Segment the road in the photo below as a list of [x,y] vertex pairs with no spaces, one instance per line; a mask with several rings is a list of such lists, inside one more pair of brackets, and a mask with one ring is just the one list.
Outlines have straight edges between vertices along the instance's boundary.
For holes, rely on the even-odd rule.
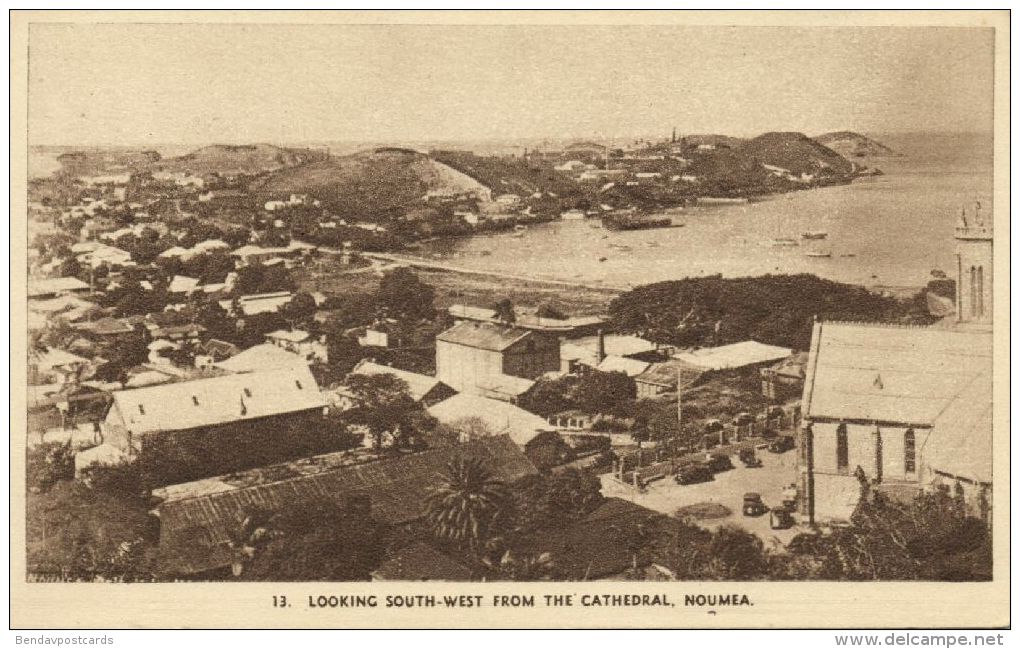
[[551,279],[527,275],[472,269],[454,265],[448,263],[407,256],[383,253],[362,253],[363,257],[377,261],[383,261],[398,265],[405,265],[420,268],[492,277],[501,279],[564,286],[616,293],[620,293],[630,290],[632,286],[615,286],[603,284],[591,284],[565,280]]

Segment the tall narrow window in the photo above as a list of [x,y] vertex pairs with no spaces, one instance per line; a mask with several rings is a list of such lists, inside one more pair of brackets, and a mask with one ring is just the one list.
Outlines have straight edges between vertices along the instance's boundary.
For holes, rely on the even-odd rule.
[[983,317],[985,312],[983,297],[984,297],[983,286],[983,266],[977,266],[977,290],[974,298],[977,300],[977,313],[978,317]]
[[836,442],[837,470],[841,473],[847,473],[849,464],[848,453],[848,432],[845,424],[840,424],[837,429],[836,434]]
[[970,266],[970,291],[969,302],[970,314],[973,318],[977,316],[977,275],[975,266]]
[[906,474],[912,474],[916,472],[916,458],[915,435],[913,429],[908,429],[904,435],[904,469]]

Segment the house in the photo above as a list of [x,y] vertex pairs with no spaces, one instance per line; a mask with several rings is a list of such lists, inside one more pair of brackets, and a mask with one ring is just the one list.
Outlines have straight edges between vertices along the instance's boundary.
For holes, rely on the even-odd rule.
[[297,421],[307,420],[310,426],[321,417],[326,402],[308,368],[295,365],[284,369],[272,369],[114,392],[112,406],[103,423],[104,442],[130,454],[140,451],[148,438],[201,429],[203,437],[214,434],[217,428],[239,423],[264,425],[270,428],[279,427],[284,420]]
[[60,278],[30,279],[27,284],[28,298],[34,300],[52,298],[67,295],[83,294],[90,290],[89,285],[74,277],[58,277]]
[[993,413],[992,402],[993,347],[991,324],[993,241],[991,225],[983,223],[979,210],[971,222],[964,212],[956,228],[957,280],[957,317],[929,328],[859,323],[816,322],[813,329],[803,393],[799,459],[801,510],[812,522],[847,518],[858,500],[858,473],[877,490],[913,491],[943,487],[961,490],[970,508],[988,521],[991,506]]
[[808,356],[807,352],[798,352],[774,365],[760,369],[763,396],[773,401],[783,401],[794,398],[799,398],[803,391]]
[[235,301],[240,311],[239,315],[248,316],[264,313],[276,312],[293,299],[293,294],[284,291],[271,293],[246,295],[230,300],[222,300],[218,302],[221,308],[230,313],[234,307]]
[[387,374],[395,377],[403,381],[407,384],[410,395],[417,402],[422,403],[427,407],[455,395],[455,391],[435,377],[416,373],[378,364],[368,360],[362,360],[352,369],[351,374],[358,375],[372,375]]
[[443,382],[461,392],[479,393],[479,383],[484,379],[495,376],[506,375],[529,379],[533,379],[559,368],[559,340],[553,336],[533,331],[492,323],[460,322],[436,337],[436,375]]
[[554,167],[555,170],[568,172],[579,171],[586,168],[586,163],[579,160],[570,160]]
[[564,520],[561,526],[553,528],[544,527],[525,536],[513,549],[515,554],[526,556],[538,556],[549,553],[561,579],[573,581],[612,580],[617,581],[632,579],[635,570],[646,579],[668,580],[668,570],[656,564],[656,552],[635,550],[635,539],[649,536],[650,528],[676,529],[680,523],[657,512],[620,498],[607,498],[591,512],[577,520]]
[[565,211],[560,214],[560,218],[563,220],[584,220],[586,217],[584,211],[577,209],[574,209]]
[[46,384],[60,384],[75,381],[90,364],[91,360],[52,346],[38,353],[29,355],[29,385]]
[[534,380],[502,374],[480,377],[476,385],[477,394],[484,397],[515,403],[535,386]]
[[213,363],[214,367],[234,373],[255,372],[266,369],[300,368],[308,366],[308,359],[272,344],[266,343],[241,351],[226,359]]
[[605,335],[600,332],[594,336],[588,336],[572,340],[561,345],[560,352],[560,371],[566,373],[576,372],[586,368],[596,368],[608,357],[624,358],[649,362],[660,359],[660,347],[655,343],[633,335]]
[[495,198],[495,202],[506,207],[515,207],[520,205],[521,201],[521,196],[511,193],[499,195]]
[[734,369],[771,363],[787,358],[793,354],[792,349],[759,343],[755,341],[744,341],[739,343],[680,352],[673,355],[674,359],[679,360],[705,371],[718,371],[728,369]]
[[473,570],[427,543],[420,541],[416,541],[410,545],[394,551],[371,575],[373,581],[397,581],[401,582],[422,581],[443,581],[458,582],[473,581],[477,576]]
[[287,351],[297,354],[309,360],[327,362],[327,352],[325,343],[317,339],[307,332],[295,329],[293,330],[278,330],[266,334],[266,341]]
[[240,349],[234,344],[216,339],[209,339],[203,345],[203,351],[215,361],[221,361],[234,356],[240,352]]
[[136,333],[134,327],[127,322],[109,317],[105,317],[95,321],[78,323],[73,325],[74,329],[80,332],[85,336],[96,342],[111,342]]
[[194,575],[228,567],[235,557],[230,542],[239,523],[256,507],[270,514],[302,506],[314,506],[318,503],[345,508],[356,502],[366,504],[374,521],[388,525],[403,525],[422,518],[425,513],[425,496],[440,484],[451,462],[457,458],[476,459],[485,465],[495,479],[507,485],[536,474],[536,468],[507,436],[496,436],[450,447],[438,448],[399,457],[353,464],[346,460],[347,453],[335,453],[235,475],[168,487],[153,493],[165,499],[154,511],[160,522],[158,562],[163,571],[174,574]]
[[169,293],[173,294],[184,295],[189,294],[197,288],[200,282],[200,279],[179,275],[175,275],[172,279],[167,289]]
[[365,347],[389,347],[390,343],[389,334],[385,331],[374,328],[367,328],[364,333],[358,337],[358,345]]
[[[484,434],[509,437],[538,467],[544,468],[560,464],[570,452],[561,438],[543,418],[507,402],[469,394],[457,394],[428,408],[428,413],[442,423],[455,428],[478,421],[484,426]],[[471,441],[471,435],[479,432],[471,425],[469,431],[462,430],[462,441]]]
[[653,398],[664,394],[677,393],[678,385],[681,390],[693,386],[705,372],[700,368],[675,359],[668,360],[649,364],[645,371],[634,376],[638,398]]
[[29,304],[30,313],[37,313],[47,317],[59,317],[68,322],[75,322],[85,318],[90,314],[99,309],[98,305],[74,295],[61,295],[63,296],[47,299],[33,300]]

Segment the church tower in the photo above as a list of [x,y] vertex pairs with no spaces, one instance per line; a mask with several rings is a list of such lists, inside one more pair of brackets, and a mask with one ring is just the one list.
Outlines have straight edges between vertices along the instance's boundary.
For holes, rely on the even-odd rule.
[[973,212],[969,215],[966,208],[962,209],[955,229],[957,266],[956,283],[956,300],[957,322],[990,324],[992,320],[993,270],[993,232],[991,215],[983,215],[981,203],[976,203]]

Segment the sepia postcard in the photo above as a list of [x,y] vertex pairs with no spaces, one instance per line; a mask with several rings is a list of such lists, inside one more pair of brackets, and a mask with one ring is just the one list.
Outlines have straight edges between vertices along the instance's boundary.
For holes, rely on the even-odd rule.
[[11,627],[17,629],[220,628],[1003,628],[1009,626],[1009,12],[525,12],[14,11],[11,16]]

